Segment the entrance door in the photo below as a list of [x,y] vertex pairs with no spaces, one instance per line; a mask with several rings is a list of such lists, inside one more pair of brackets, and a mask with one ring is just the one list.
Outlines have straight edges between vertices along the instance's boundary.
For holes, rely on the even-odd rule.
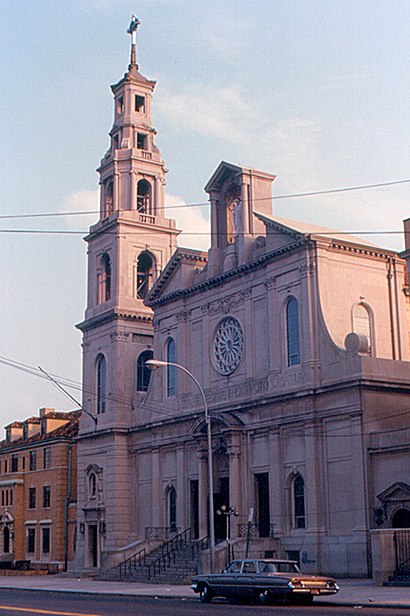
[[98,567],[98,530],[97,525],[88,525],[88,531],[89,549],[90,559],[92,567]]
[[269,495],[269,474],[266,473],[255,474],[257,491],[257,520],[259,531],[259,537],[270,537],[270,518]]
[[190,483],[190,514],[191,526],[192,534],[193,538],[199,538],[199,484],[198,480],[192,480]]

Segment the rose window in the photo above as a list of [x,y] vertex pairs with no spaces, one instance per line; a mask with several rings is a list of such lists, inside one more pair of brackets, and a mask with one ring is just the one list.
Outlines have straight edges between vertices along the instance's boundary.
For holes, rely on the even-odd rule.
[[242,329],[238,321],[232,317],[226,317],[219,325],[215,333],[213,349],[214,355],[214,363],[218,372],[223,375],[228,375],[234,372],[238,367],[243,355],[244,342]]

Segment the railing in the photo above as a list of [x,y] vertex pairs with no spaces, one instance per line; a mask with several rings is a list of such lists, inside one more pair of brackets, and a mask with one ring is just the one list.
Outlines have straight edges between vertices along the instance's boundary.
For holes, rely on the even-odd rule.
[[396,559],[396,564],[395,575],[410,575],[410,530],[396,530],[394,533],[394,540]]
[[160,552],[159,556],[148,565],[148,580],[149,580],[159,574],[176,561],[176,556],[179,551],[191,543],[191,528],[189,528],[178,534],[173,538],[166,542],[159,548]]
[[144,548],[120,564],[119,571],[120,579],[122,579],[124,575],[129,574],[139,568],[144,566],[147,553],[145,548]]
[[267,538],[274,539],[274,524],[267,524],[262,526],[258,524],[252,523],[243,523],[238,525],[238,537],[245,538],[249,537],[251,540],[258,539]]
[[195,558],[196,558],[201,551],[209,548],[209,538],[206,536],[199,540],[191,546],[191,551],[193,560]]
[[167,541],[173,538],[177,535],[179,530],[178,528],[164,527],[145,527],[145,538],[148,540],[154,540]]
[[143,223],[154,224],[155,224],[155,216],[143,213],[140,213],[139,216],[139,222]]

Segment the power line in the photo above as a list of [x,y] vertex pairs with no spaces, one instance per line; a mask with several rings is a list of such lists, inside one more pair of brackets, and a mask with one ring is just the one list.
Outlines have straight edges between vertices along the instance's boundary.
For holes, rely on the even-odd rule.
[[[283,195],[276,195],[268,197],[255,198],[253,201],[260,201],[286,199],[305,197],[339,193],[378,188],[409,183],[410,179],[405,179],[379,183],[354,186],[297,193],[291,193]],[[99,210],[85,210],[74,212],[53,212],[13,215],[0,215],[0,219],[15,219],[28,218],[51,217],[60,217],[82,215],[100,214]],[[209,201],[204,202],[192,203],[186,204],[164,205],[162,209],[175,209],[193,207],[202,207],[210,205]]]
[[[0,363],[37,377],[50,380],[59,386],[63,385],[68,388],[72,388],[95,397],[97,391],[84,389],[81,384],[77,381],[46,372],[40,368],[36,368],[20,362],[4,357],[0,356]],[[345,437],[356,438],[361,437],[362,433],[356,434],[346,433],[334,434],[339,428],[332,429],[330,425],[330,429],[323,433],[324,438],[347,438]],[[141,410],[148,412],[160,413],[172,418],[177,418],[176,413],[168,412],[157,407],[141,407]],[[389,415],[383,415],[383,419],[392,419],[400,417],[409,413],[410,407],[404,407]],[[130,405],[130,400],[124,397],[114,396],[108,394],[104,396],[105,400],[115,402],[126,405]],[[410,426],[405,427],[395,428],[380,430],[384,433],[395,433],[410,430]],[[361,427],[380,422],[380,418],[370,418],[361,422]],[[311,426],[303,429],[304,435]],[[80,407],[80,404],[75,401]]]
[[[404,235],[404,230],[362,230],[342,231],[336,230],[322,231],[320,229],[307,232],[295,230],[296,233],[300,233],[304,235],[317,235],[326,236],[347,235],[395,235],[399,234]],[[52,230],[12,229],[0,229],[0,233],[12,234],[57,235],[89,235],[89,231]],[[139,236],[153,234],[151,229],[146,231],[103,231],[107,235],[118,235],[125,236],[134,235]],[[179,235],[200,236],[208,236],[212,237],[226,234],[223,232],[206,232],[182,231]],[[276,235],[282,235],[282,231],[269,231],[267,236]],[[236,234],[238,236],[246,234],[241,232]]]

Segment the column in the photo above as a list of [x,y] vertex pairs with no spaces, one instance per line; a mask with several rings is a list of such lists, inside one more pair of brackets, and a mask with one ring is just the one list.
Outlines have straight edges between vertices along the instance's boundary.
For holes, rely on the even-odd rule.
[[113,191],[113,210],[116,211],[120,209],[120,205],[119,201],[120,197],[119,182],[119,174],[115,172],[114,176]]
[[163,503],[161,487],[160,468],[160,454],[158,448],[152,452],[152,527],[162,527],[162,511]]
[[208,468],[206,450],[202,448],[197,452],[198,460],[198,510],[199,524],[199,539],[208,535]]
[[136,174],[134,171],[130,171],[130,194],[131,204],[130,208],[131,210],[135,210],[137,209],[136,196]]
[[269,446],[271,465],[270,463],[269,484],[271,515],[271,522],[274,528],[274,534],[275,538],[283,535],[284,531],[284,505],[283,501],[284,493],[282,482],[281,461],[283,459],[280,448],[280,438],[278,430],[270,433],[269,438]]
[[[241,492],[241,487],[242,483],[241,479],[240,458],[240,437],[236,434],[232,436],[231,444],[228,445],[229,465],[229,505],[236,508],[242,518],[247,513],[242,510],[244,503]],[[232,515],[230,520],[231,530],[231,538],[236,538],[238,535],[238,517]]]
[[187,527],[185,516],[186,506],[186,477],[184,459],[184,447],[179,447],[176,452],[177,481],[177,504],[176,502],[177,510],[177,521],[178,533]]

